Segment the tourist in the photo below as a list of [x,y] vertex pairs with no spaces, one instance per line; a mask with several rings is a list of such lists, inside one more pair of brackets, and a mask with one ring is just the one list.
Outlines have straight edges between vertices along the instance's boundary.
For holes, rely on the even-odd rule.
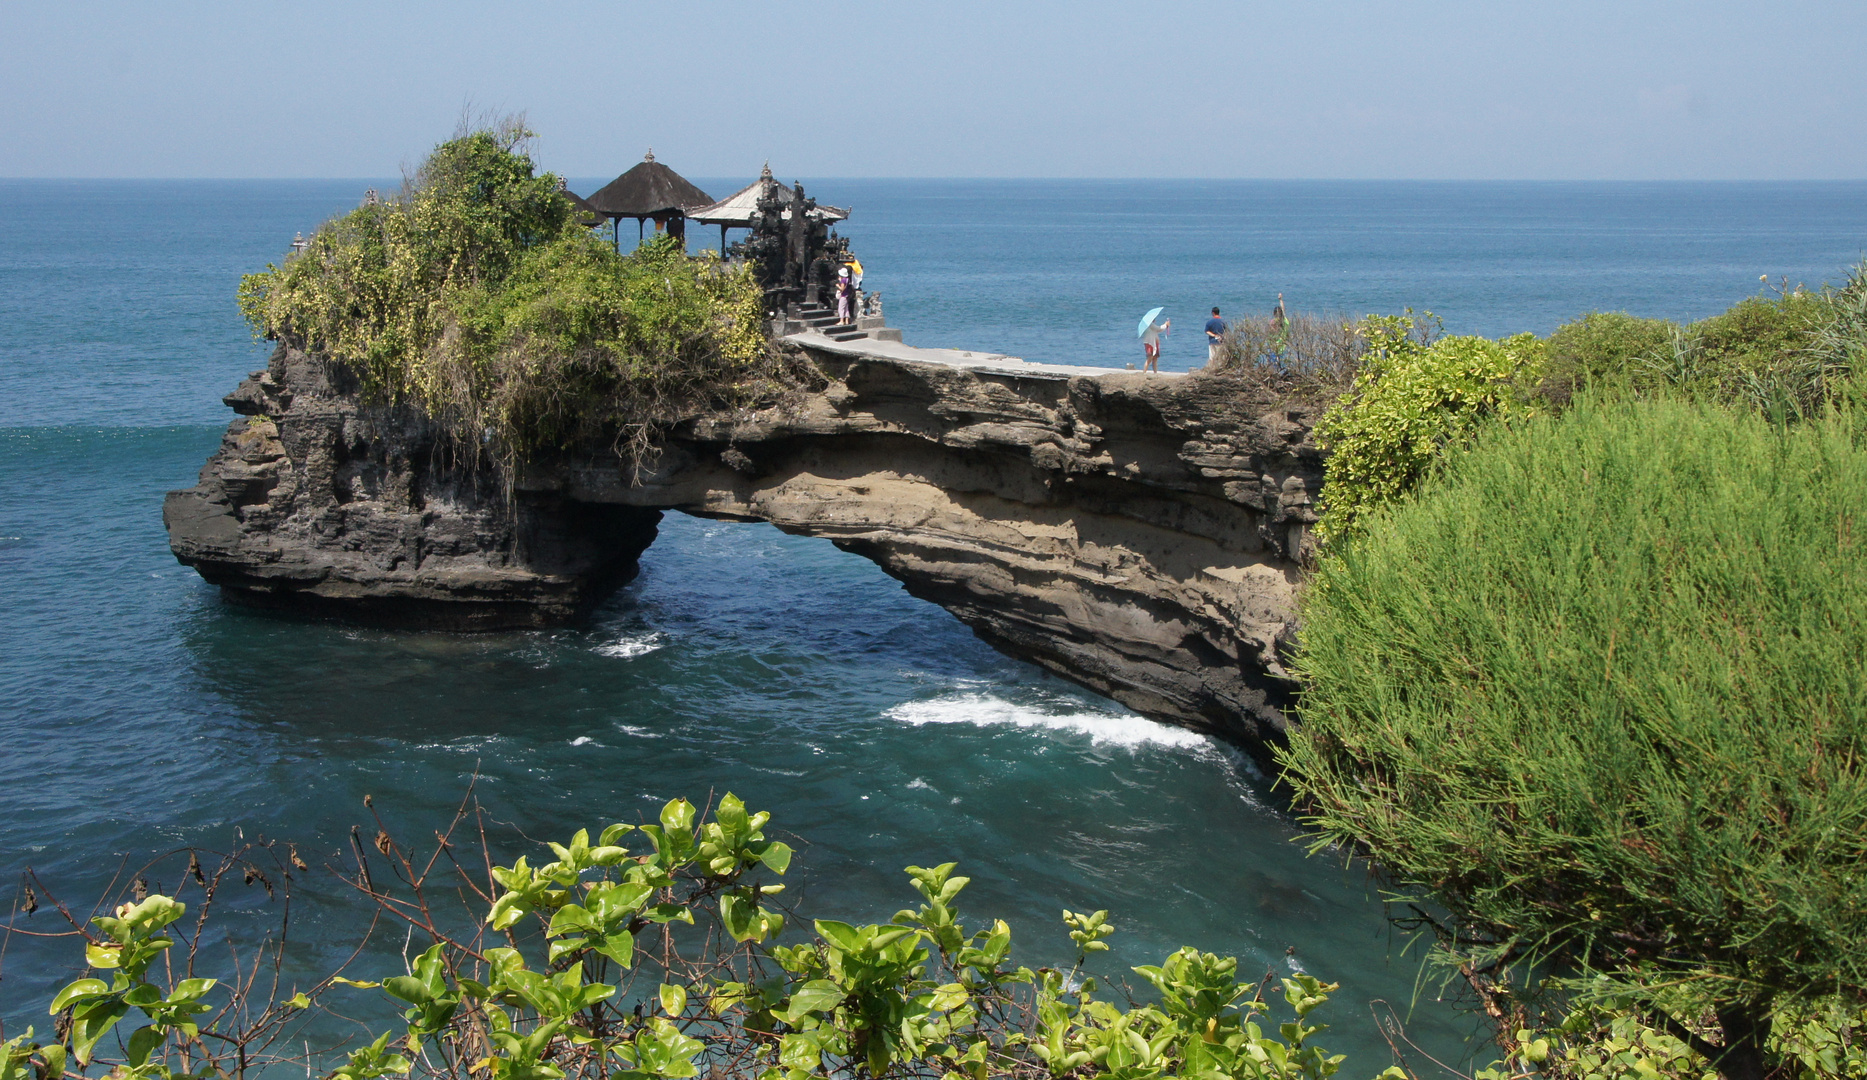
[[846,264],[851,274],[854,289],[859,292],[862,287],[864,270],[860,260],[853,255],[846,255]]
[[1219,307],[1212,307],[1211,312],[1211,317],[1205,325],[1205,332],[1208,339],[1209,353],[1209,365],[1215,365],[1219,362],[1222,339],[1226,329],[1226,325],[1220,317],[1220,311]]
[[837,318],[837,325],[845,325],[853,323],[852,309],[854,289],[849,268],[846,266],[839,269],[839,275],[835,291]]
[[1142,342],[1144,346],[1145,364],[1143,370],[1157,372],[1159,359],[1162,346],[1161,336],[1170,330],[1171,320],[1167,319],[1160,323],[1150,324],[1142,336]]
[[1288,320],[1286,316],[1283,293],[1279,292],[1277,296],[1277,301],[1272,316],[1273,329],[1280,333],[1288,327]]

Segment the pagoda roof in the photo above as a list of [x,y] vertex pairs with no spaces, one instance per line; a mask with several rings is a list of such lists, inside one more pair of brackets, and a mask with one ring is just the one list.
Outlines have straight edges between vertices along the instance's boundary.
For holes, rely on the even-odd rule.
[[[690,208],[686,211],[686,217],[695,223],[747,228],[753,227],[757,212],[757,206],[766,191],[770,190],[786,207],[795,202],[795,191],[776,182],[767,164],[759,179],[728,198],[707,205]],[[828,221],[840,221],[848,218],[850,210],[818,204],[810,213],[814,219]],[[788,208],[782,215],[789,218]]]
[[571,205],[572,220],[581,226],[592,227],[602,224],[605,219],[589,202],[568,189],[563,180],[559,180],[559,193]]
[[687,207],[711,204],[711,197],[668,167],[656,161],[651,149],[642,161],[590,196],[586,201],[596,213],[612,218],[630,217],[639,218],[658,217],[682,212]]

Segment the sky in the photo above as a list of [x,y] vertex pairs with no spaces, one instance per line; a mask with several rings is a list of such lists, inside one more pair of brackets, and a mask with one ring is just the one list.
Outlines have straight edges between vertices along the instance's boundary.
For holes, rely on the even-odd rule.
[[1516,179],[1867,179],[1867,2],[1699,2],[1286,0],[1282,2],[942,0],[796,3],[623,0],[526,5],[465,0],[354,3],[175,0],[119,2],[0,0],[0,177],[231,178],[393,177],[453,131],[463,115],[524,112],[536,133],[539,165],[578,178],[618,174],[652,146],[658,158],[689,176],[751,176],[767,159],[781,175],[833,177]]

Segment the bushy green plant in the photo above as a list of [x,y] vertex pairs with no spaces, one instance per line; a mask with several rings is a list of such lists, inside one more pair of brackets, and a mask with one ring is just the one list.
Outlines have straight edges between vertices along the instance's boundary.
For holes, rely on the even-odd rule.
[[1617,992],[1663,1010],[1666,989],[1687,986],[1703,996],[1722,1038],[1694,1044],[1729,1077],[1760,1077],[1773,1013],[1792,1002],[1830,995],[1858,1003],[1867,991],[1867,639],[1867,551],[1860,517],[1867,467],[1859,417],[1844,412],[1785,427],[1705,403],[1627,401],[1489,429],[1472,452],[1450,455],[1443,473],[1324,561],[1304,595],[1302,727],[1281,759],[1318,835],[1366,850],[1397,883],[1444,906],[1449,944],[1469,972],[1528,960],[1610,977]]
[[[1715,1034],[1716,1021],[1703,1011],[1707,1004],[1700,995],[1675,992],[1663,1019],[1653,1006],[1615,992],[1611,986],[1555,1017],[1546,1027],[1518,1027],[1504,1033],[1505,1057],[1474,1073],[1474,1080],[1507,1080],[1536,1076],[1552,1080],[1716,1080],[1718,1074],[1705,1055],[1676,1033],[1683,1029],[1699,1037]],[[1838,1001],[1808,1002],[1779,1012],[1773,1019],[1765,1053],[1777,1080],[1834,1080],[1867,1077],[1867,1013]],[[1687,1025],[1673,1018],[1680,1015],[1697,1018]]]
[[748,270],[708,258],[687,260],[675,241],[663,238],[621,256],[576,224],[553,174],[538,174],[522,149],[529,135],[520,124],[510,123],[438,145],[399,198],[361,207],[320,227],[304,251],[241,281],[239,305],[257,334],[291,341],[354,372],[367,400],[420,407],[464,444],[477,447],[490,436],[494,453],[508,461],[534,452],[611,441],[642,457],[657,428],[694,409],[770,393],[779,374],[762,334],[762,297]]
[[460,354],[450,361],[450,371],[471,371],[480,377],[460,396],[473,403],[475,422],[504,436],[519,453],[590,445],[606,438],[631,442],[638,457],[660,426],[696,408],[771,393],[780,372],[771,362],[761,324],[761,295],[744,267],[728,268],[715,257],[687,258],[673,239],[658,238],[620,259],[598,239],[579,233],[525,254],[512,274],[497,287],[466,290],[457,303],[459,334],[440,351]]
[[1740,371],[1764,369],[1788,357],[1807,352],[1812,331],[1828,314],[1821,294],[1800,288],[1775,296],[1753,296],[1742,300],[1724,312],[1692,324],[1691,331],[1709,366],[1717,370]]
[[[906,869],[920,903],[879,925],[815,919],[805,932],[775,904],[792,850],[767,834],[771,818],[727,794],[709,815],[676,798],[650,823],[578,832],[535,866],[522,857],[478,877],[447,856],[450,829],[432,856],[415,857],[379,830],[372,857],[358,841],[355,885],[430,945],[406,959],[406,970],[375,982],[331,977],[277,1006],[296,1014],[321,1009],[333,992],[348,997],[345,1013],[379,993],[401,1011],[400,1024],[355,1038],[327,1075],[340,1080],[409,1076],[486,1080],[688,1080],[701,1074],[763,1080],[861,1077],[915,1080],[1110,1078],[1114,1080],[1329,1080],[1343,1060],[1318,1047],[1315,1015],[1335,988],[1303,973],[1281,980],[1289,1018],[1273,1026],[1265,979],[1238,981],[1237,961],[1188,948],[1135,970],[1159,995],[1154,1005],[1105,1001],[1080,959],[1106,948],[1107,912],[1064,915],[1080,958],[1071,970],[1020,967],[1011,959],[1012,931],[1001,919],[969,928],[958,901],[968,882],[951,864]],[[60,992],[51,1011],[74,1010],[51,1042],[22,1037],[0,1045],[0,1080],[51,1080],[107,1068],[117,1080],[192,1080],[317,1063],[277,1026],[235,1035],[196,1022],[213,979],[163,987],[143,976],[175,944],[162,930],[185,912],[179,899],[152,896],[86,928],[89,964],[114,973],[114,982],[82,977]],[[464,930],[438,909],[439,898],[455,890],[481,903]],[[125,1036],[116,1025],[134,1007],[152,1022]]]
[[1558,328],[1547,341],[1546,374],[1538,393],[1559,407],[1583,387],[1599,395],[1651,396],[1683,393],[1787,418],[1819,412],[1854,366],[1845,347],[1823,349],[1821,342],[1838,338],[1831,328],[1846,322],[1848,290],[1783,288],[1775,294],[1748,297],[1722,313],[1685,326],[1664,320],[1638,318],[1624,313],[1592,313]]
[[1445,447],[1464,444],[1489,418],[1533,415],[1542,406],[1531,392],[1542,373],[1543,345],[1531,334],[1495,341],[1473,336],[1446,337],[1425,344],[1418,332],[1419,321],[1410,316],[1369,316],[1359,327],[1368,346],[1353,389],[1326,412],[1314,429],[1318,442],[1328,451],[1318,536],[1327,542],[1350,534],[1362,518],[1412,489],[1426,474]]
[[1652,361],[1668,354],[1681,327],[1669,320],[1641,318],[1622,312],[1591,312],[1556,329],[1547,340],[1544,379],[1539,392],[1557,405],[1566,404],[1579,388],[1633,384],[1652,385],[1660,381],[1650,368]]

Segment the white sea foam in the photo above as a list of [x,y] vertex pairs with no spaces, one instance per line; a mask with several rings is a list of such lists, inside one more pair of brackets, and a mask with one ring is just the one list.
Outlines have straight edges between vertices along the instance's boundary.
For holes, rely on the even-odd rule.
[[931,786],[927,781],[921,778],[915,778],[905,785],[907,789],[919,789],[930,790]]
[[577,747],[593,744],[595,740],[588,736],[579,736],[570,741],[570,746]]
[[1089,735],[1094,744],[1133,747],[1148,745],[1182,748],[1209,747],[1208,737],[1130,714],[1116,714],[1078,709],[1071,711],[1048,711],[1041,707],[1015,703],[984,693],[959,693],[928,700],[903,703],[887,710],[883,715],[914,726],[961,723],[983,726],[1008,726],[1072,732]]
[[622,659],[632,659],[655,651],[666,645],[664,634],[652,632],[623,636],[613,642],[598,646],[594,651],[600,655]]

